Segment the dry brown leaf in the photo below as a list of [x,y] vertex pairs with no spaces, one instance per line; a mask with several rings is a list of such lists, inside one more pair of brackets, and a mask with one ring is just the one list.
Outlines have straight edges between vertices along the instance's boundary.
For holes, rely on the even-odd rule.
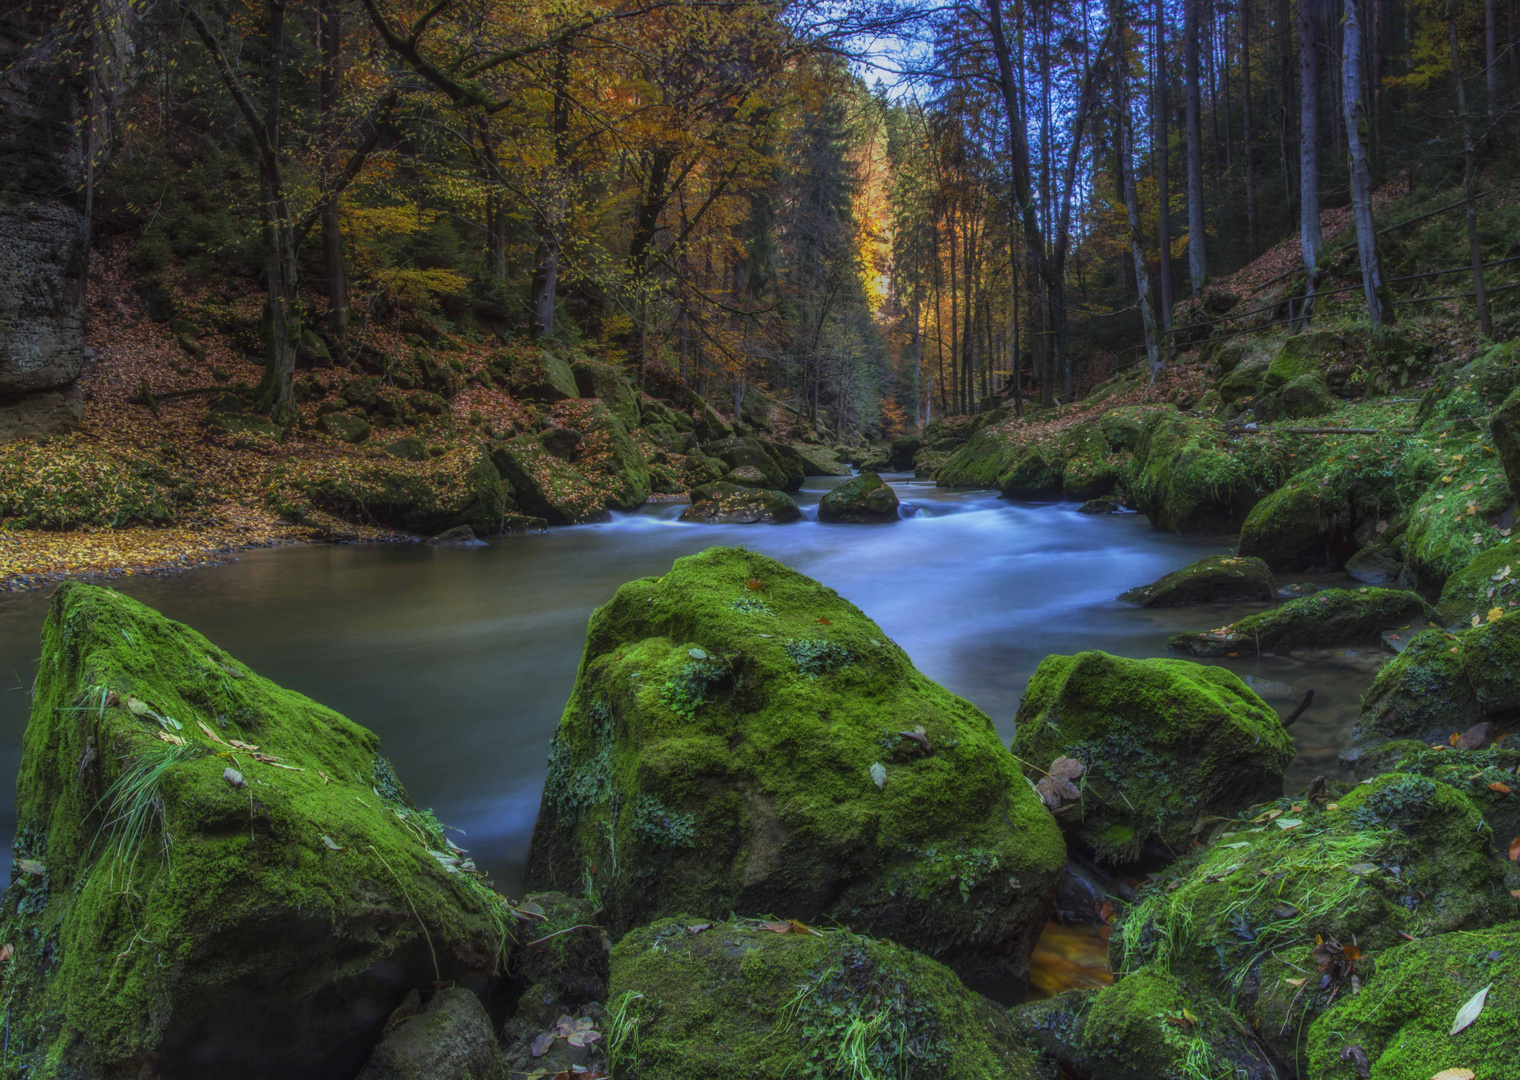
[[197,723],[201,730],[214,742],[224,746],[229,745],[220,737],[202,720],[197,719]]
[[1465,1068],[1449,1068],[1441,1071],[1432,1076],[1430,1080],[1475,1080],[1475,1074],[1473,1070]]
[[1511,793],[1511,789],[1505,784],[1495,780],[1488,785],[1489,789],[1501,794],[1507,794]]

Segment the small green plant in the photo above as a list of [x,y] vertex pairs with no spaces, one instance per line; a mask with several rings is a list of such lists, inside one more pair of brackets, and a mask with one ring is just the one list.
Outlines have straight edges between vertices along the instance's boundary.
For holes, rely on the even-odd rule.
[[605,699],[598,698],[585,711],[590,723],[591,747],[579,754],[561,738],[561,732],[557,731],[551,741],[545,790],[546,797],[568,822],[578,821],[584,813],[592,807],[606,801],[611,787],[612,761],[615,737],[615,725],[611,707]]
[[204,751],[200,746],[192,744],[180,745],[153,743],[134,757],[107,789],[94,809],[105,811],[105,817],[97,831],[95,842],[109,832],[115,852],[130,871],[151,833],[156,829],[161,833],[164,858],[169,858],[172,841],[166,827],[161,787],[164,774],[175,765],[201,756]]
[[662,689],[661,698],[671,710],[688,721],[694,719],[697,708],[708,703],[707,695],[710,688],[724,678],[728,672],[727,666],[716,659],[706,657],[694,659],[684,664],[679,672],[667,679]]
[[609,1067],[615,1075],[623,1070],[636,1071],[639,1063],[639,1032],[642,1021],[637,1003],[645,1000],[644,995],[633,991],[626,991],[609,1011],[605,1043]]
[[768,615],[773,614],[772,610],[761,600],[751,597],[744,597],[731,601],[729,606],[734,611],[746,614],[761,614]]
[[823,674],[828,674],[855,661],[854,653],[837,643],[822,639],[790,639],[784,645],[785,651],[800,673],[814,679]]
[[635,802],[633,832],[641,839],[656,846],[669,848],[694,846],[694,815],[670,812],[654,795],[642,793]]

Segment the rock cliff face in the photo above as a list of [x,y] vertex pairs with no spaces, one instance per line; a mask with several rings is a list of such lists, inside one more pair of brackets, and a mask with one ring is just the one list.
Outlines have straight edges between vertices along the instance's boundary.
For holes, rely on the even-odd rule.
[[76,427],[80,416],[79,396],[72,384],[83,367],[84,292],[89,233],[85,209],[85,143],[82,133],[88,89],[77,64],[68,59],[75,43],[68,39],[60,0],[46,0],[39,4],[10,6],[0,17],[0,217],[0,439]]

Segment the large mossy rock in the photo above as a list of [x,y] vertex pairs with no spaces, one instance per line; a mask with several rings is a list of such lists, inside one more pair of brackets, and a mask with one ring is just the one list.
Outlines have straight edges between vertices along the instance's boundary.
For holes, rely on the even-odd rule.
[[1495,449],[1511,490],[1520,492],[1520,388],[1510,393],[1488,419]]
[[795,500],[784,492],[765,488],[754,488],[720,480],[690,490],[691,505],[679,516],[681,521],[703,524],[786,524],[801,520],[802,512]]
[[600,495],[604,507],[621,510],[632,510],[643,504],[651,494],[651,481],[648,464],[631,438],[622,421],[601,402],[578,400],[556,406],[552,415],[557,424],[581,434],[571,459],[575,469]]
[[[408,989],[430,987],[438,978],[485,990],[506,944],[501,901],[449,848],[433,816],[413,809],[370,732],[321,705],[259,677],[194,631],[110,590],[67,583],[49,608],[17,793],[17,873],[2,905],[13,957],[0,970],[10,1014],[10,1056],[38,1078],[133,1076],[148,1061],[165,1077],[352,1077]],[[264,764],[237,740],[278,761]]]
[[1118,597],[1120,601],[1144,607],[1161,607],[1213,603],[1234,603],[1272,600],[1276,593],[1271,571],[1261,559],[1233,556],[1210,556],[1168,574],[1152,584],[1129,590]]
[[1275,391],[1303,376],[1323,369],[1329,361],[1339,356],[1343,346],[1339,335],[1325,330],[1302,333],[1285,338],[1270,362],[1262,380],[1262,391]]
[[1278,1080],[1279,1076],[1268,1054],[1260,1046],[1250,1031],[1211,995],[1187,988],[1163,968],[1147,968],[1131,973],[1096,995],[1087,1010],[1079,1036],[1083,1062],[1092,1070],[1090,1075],[1118,1080],[1192,1080],[1199,1077],[1227,1077],[1231,1080]]
[[[1166,970],[1189,990],[1229,1002],[1278,1058],[1303,1070],[1309,1024],[1329,1005],[1354,994],[1352,980],[1380,970],[1382,953],[1410,937],[1480,929],[1516,917],[1516,902],[1504,889],[1489,830],[1474,804],[1455,789],[1426,777],[1394,773],[1359,786],[1336,802],[1283,800],[1249,820],[1223,827],[1207,848],[1183,860],[1143,891],[1110,941],[1110,966],[1123,975],[1145,969]],[[1375,992],[1377,977],[1361,993]]]
[[1255,399],[1254,410],[1257,419],[1266,422],[1319,416],[1334,410],[1336,402],[1329,389],[1327,378],[1323,370],[1317,369],[1300,374],[1278,388]]
[[[1025,763],[1030,780],[1038,782],[1059,758],[1076,759],[1084,768],[1073,807],[1057,816],[1063,828],[1091,847],[1107,862],[1133,860],[1152,836],[1173,849],[1185,849],[1200,820],[1234,812],[1281,793],[1283,773],[1294,754],[1293,743],[1276,714],[1238,676],[1225,669],[1171,659],[1133,660],[1096,652],[1046,657],[1035,672],[1018,710],[1012,752]],[[1063,799],[1046,797],[1058,806]]]
[[893,489],[875,473],[864,473],[827,492],[819,503],[818,518],[819,522],[871,524],[896,522],[898,518],[899,501]]
[[1260,443],[1234,441],[1211,422],[1190,417],[1175,411],[1149,413],[1137,443],[1129,486],[1133,503],[1158,528],[1179,534],[1237,527],[1261,496],[1276,487],[1278,469],[1270,448]]
[[739,549],[717,548],[678,560],[663,577],[631,581],[592,616],[576,686],[551,746],[548,779],[528,858],[533,887],[570,888],[588,880],[596,887],[614,934],[662,915],[683,912],[711,919],[734,913],[830,922],[898,941],[964,969],[1020,977],[1065,862],[1060,832],[982,712],[924,677],[871,620],[833,591],[771,559]]
[[1058,449],[1033,443],[1022,448],[1008,468],[997,477],[997,488],[1006,499],[1031,499],[1054,498],[1061,494],[1066,461]]
[[795,491],[800,488],[807,474],[806,466],[795,452],[777,454],[784,444],[754,437],[731,436],[724,439],[703,444],[703,453],[723,462],[730,470],[753,468],[766,478],[767,486],[779,491]]
[[1253,397],[1259,392],[1267,369],[1267,362],[1259,362],[1237,368],[1221,379],[1218,385],[1218,391],[1224,403],[1231,404]]
[[580,397],[581,393],[569,364],[561,357],[546,349],[523,349],[512,355],[499,356],[493,363],[502,373],[514,395],[527,400],[539,402],[552,402]]
[[597,399],[626,429],[631,430],[641,423],[641,412],[638,397],[621,370],[616,365],[585,359],[580,359],[569,366],[580,397]]
[[322,463],[294,463],[271,487],[269,500],[279,513],[299,521],[314,509],[357,524],[377,525],[422,535],[435,535],[455,527],[468,526],[478,535],[500,534],[509,504],[509,492],[493,460],[481,454],[455,453],[440,459],[412,463],[394,459],[363,462],[353,469],[325,469]]
[[952,453],[936,473],[936,485],[946,487],[994,488],[999,487],[999,477],[1009,470],[1025,447],[1015,439],[1015,431],[1007,431],[992,425],[985,425],[969,436],[967,442]]
[[1338,543],[1349,543],[1352,522],[1334,493],[1327,496],[1325,489],[1314,483],[1296,479],[1269,494],[1253,507],[1242,525],[1238,550],[1242,555],[1260,558],[1276,572],[1295,572],[1334,565],[1337,561],[1334,551]]
[[1422,743],[1443,742],[1486,720],[1504,726],[1520,713],[1520,615],[1511,615],[1492,623],[1455,635],[1434,628],[1420,633],[1379,672],[1363,698],[1361,710],[1342,760],[1354,765],[1369,750],[1392,740],[1414,739]]
[[820,933],[803,927],[741,919],[718,922],[681,915],[630,931],[613,950],[610,1006],[637,1025],[616,1074],[627,1080],[782,1080],[787,1077],[891,1077],[895,1080],[1043,1080],[1033,1057],[1003,1009],[963,986],[953,971],[901,945],[835,930]]
[[[1444,934],[1391,947],[1380,955],[1375,978],[1357,995],[1347,995],[1315,1021],[1308,1033],[1308,1075],[1325,1080],[1424,1080],[1439,1076],[1509,1077],[1515,1074],[1520,1037],[1520,922],[1480,931]],[[1483,1007],[1471,1024],[1453,1036],[1452,1029],[1460,1012],[1484,990]],[[1359,1046],[1362,1059],[1347,1050]],[[1462,1068],[1469,1073],[1447,1073]]]
[[1234,624],[1211,631],[1187,632],[1171,636],[1168,646],[1184,654],[1201,657],[1218,657],[1236,653],[1281,652],[1307,648],[1375,643],[1385,630],[1425,624],[1434,610],[1414,592],[1360,586],[1356,589],[1327,589],[1288,602],[1276,608],[1245,617]]
[[605,492],[594,485],[575,467],[552,453],[534,436],[525,434],[499,444],[492,450],[491,459],[499,472],[512,486],[517,504],[526,513],[556,525],[571,525],[603,520],[607,517]]

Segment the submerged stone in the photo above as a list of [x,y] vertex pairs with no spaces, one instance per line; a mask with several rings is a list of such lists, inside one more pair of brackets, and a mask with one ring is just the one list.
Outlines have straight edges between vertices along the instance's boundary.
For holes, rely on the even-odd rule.
[[898,520],[899,501],[893,489],[875,473],[863,473],[825,494],[819,504],[818,521],[826,522],[869,524],[894,522]]
[[549,773],[529,855],[528,878],[534,888],[596,888],[613,934],[678,911],[713,920],[734,912],[839,924],[901,942],[980,977],[1019,979],[1060,877],[1065,853],[1059,831],[982,712],[924,677],[872,621],[836,593],[771,559],[739,549],[717,548],[678,560],[664,576],[630,582],[593,615],[575,689],[550,748]]
[[1300,648],[1348,645],[1378,641],[1384,630],[1426,622],[1433,611],[1415,592],[1364,587],[1356,589],[1327,589],[1288,602],[1274,609],[1255,614],[1220,629],[1176,634],[1169,639],[1169,647],[1195,657],[1219,657],[1237,653],[1284,652]]
[[785,1077],[892,1077],[904,1080],[1035,1080],[1043,1075],[1003,1009],[963,986],[951,970],[900,945],[837,930],[819,932],[797,924],[744,919],[717,922],[680,915],[631,931],[613,950],[609,1008],[637,1024],[637,1050],[617,1072],[628,1080],[721,1077],[736,1080],[781,1080]]
[[1274,594],[1272,572],[1260,559],[1234,556],[1210,556],[1166,575],[1152,584],[1129,590],[1118,597],[1120,601],[1144,607],[1179,606],[1206,603],[1230,603],[1273,600]]
[[1231,813],[1281,793],[1283,773],[1293,756],[1293,743],[1274,711],[1229,670],[1172,659],[1135,660],[1088,651],[1075,656],[1048,656],[1033,675],[1017,714],[1013,750],[1032,782],[1040,782],[1060,757],[1080,761],[1084,772],[1071,780],[1072,790],[1053,789],[1047,805],[1075,804],[1056,816],[1064,829],[1092,847],[1103,861],[1133,861],[1151,837],[1176,850],[1187,850],[1195,827],[1203,819]]
[[451,851],[435,818],[411,806],[371,733],[321,705],[259,677],[194,631],[110,590],[67,583],[50,605],[17,794],[17,874],[2,904],[15,955],[0,971],[10,1012],[10,1056],[34,1077],[104,1077],[156,1061],[165,1076],[314,1078],[355,1074],[406,991],[446,980],[483,991],[496,976],[507,941],[501,902],[465,858]]

